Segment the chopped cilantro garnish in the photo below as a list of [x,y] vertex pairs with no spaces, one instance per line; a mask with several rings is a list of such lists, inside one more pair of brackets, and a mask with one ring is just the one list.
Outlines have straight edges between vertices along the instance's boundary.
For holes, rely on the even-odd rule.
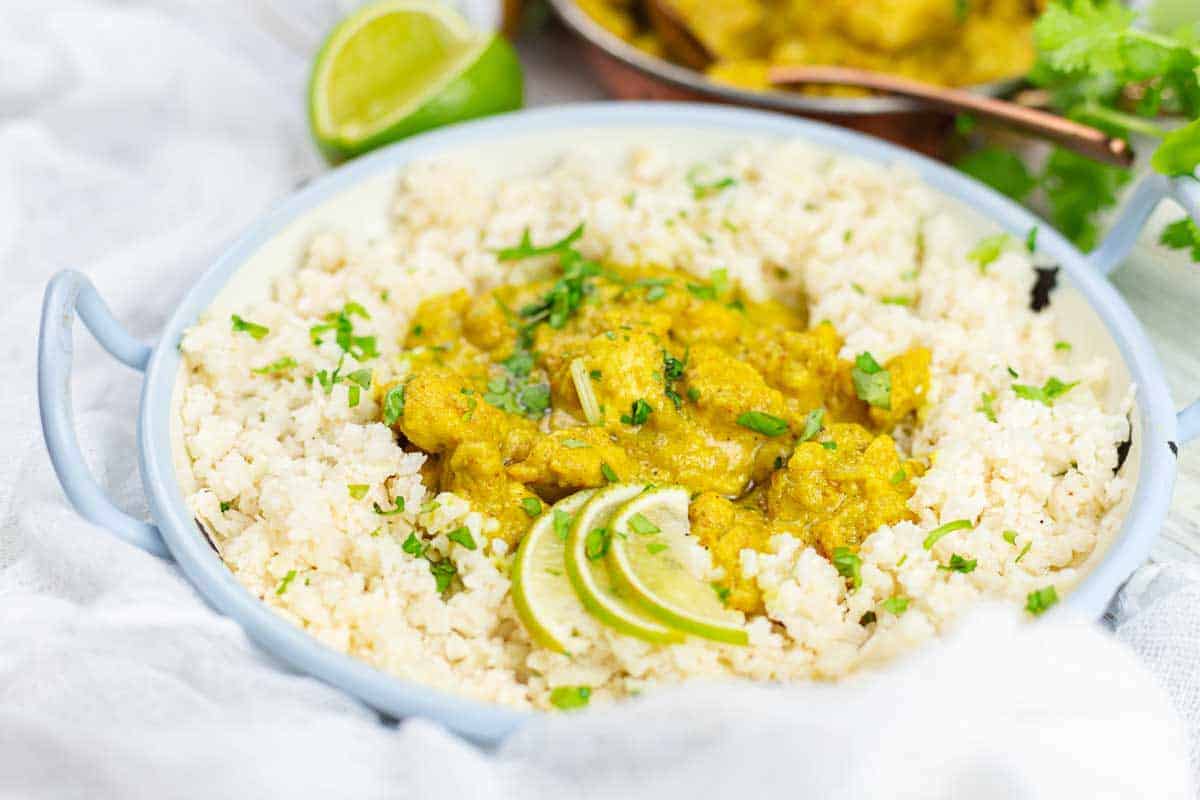
[[296,570],[293,569],[288,571],[279,584],[275,592],[276,595],[281,595],[286,592],[290,584],[295,578],[297,574]]
[[668,352],[663,350],[663,373],[666,380],[671,381],[680,379],[683,376],[686,365],[686,360],[681,360],[673,356]]
[[825,412],[825,408],[818,408],[809,412],[805,420],[805,424],[802,432],[799,438],[799,442],[806,442],[810,440],[823,430],[823,420]]
[[542,505],[539,499],[534,497],[527,497],[520,500],[520,505],[527,515],[531,517],[538,517],[542,512]]
[[1025,240],[1025,246],[1028,252],[1032,253],[1036,252],[1037,246],[1037,240],[1039,231],[1039,227],[1035,225],[1027,232]]
[[412,327],[411,332],[411,336],[418,338],[422,336],[424,332],[424,326],[421,324],[417,324]]
[[407,553],[415,557],[424,556],[427,546],[411,531],[408,536],[402,544],[402,550]]
[[393,387],[385,394],[383,405],[383,421],[386,425],[390,426],[400,419],[403,414],[405,403],[405,385],[401,384]]
[[979,241],[974,249],[968,253],[968,258],[977,264],[981,273],[986,272],[987,267],[999,258],[1009,239],[1008,234],[1002,234],[986,237]]
[[533,418],[541,417],[550,406],[550,387],[546,384],[531,384],[522,390],[518,398],[519,403],[526,409],[527,415]]
[[553,509],[553,530],[560,540],[566,541],[573,517],[566,512],[559,509]]
[[855,365],[851,372],[851,376],[856,394],[859,398],[873,407],[890,410],[891,406],[891,376],[889,371],[880,366],[869,352],[864,351],[856,357]]
[[289,356],[284,356],[262,367],[252,369],[251,371],[256,374],[273,374],[283,372],[291,369],[297,366],[296,360]]
[[1015,542],[1018,535],[1017,531],[1011,530],[1005,530],[1002,535],[1003,539],[1010,544],[1015,545]]
[[923,545],[924,549],[929,550],[943,537],[951,533],[961,530],[969,530],[974,528],[973,524],[970,520],[964,519],[960,519],[942,525],[931,531],[923,541]]
[[728,272],[726,268],[717,268],[710,271],[710,281],[713,288],[718,296],[726,293],[729,288]]
[[821,447],[827,450],[833,451],[837,449],[838,446],[836,441],[830,440],[828,441],[820,442]]
[[[1054,347],[1056,351],[1069,351],[1073,348],[1070,342],[1060,340],[1055,342]],[[1196,259],[1200,261],[1200,258]]]
[[350,497],[356,500],[362,499],[367,493],[370,487],[366,484],[350,484],[347,486]]
[[695,165],[687,172],[686,179],[693,192],[694,199],[700,200],[719,193],[737,183],[736,179],[728,176],[709,182],[700,181],[700,174],[705,168],[701,165]]
[[587,442],[577,439],[572,438],[562,439],[562,446],[572,449],[578,449],[591,447]]
[[350,373],[346,376],[346,380],[350,381],[351,385],[348,390],[348,406],[353,407],[358,406],[360,389],[369,389],[372,381],[372,371],[367,369],[361,369]]
[[853,591],[862,586],[861,566],[861,558],[847,547],[837,547],[833,551],[830,561],[841,576],[850,580]]
[[593,380],[600,380],[602,376],[602,371],[598,369],[594,369],[589,372],[589,377]]
[[574,243],[583,237],[585,224],[581,223],[564,237],[558,241],[548,245],[538,246],[533,245],[528,226],[523,232],[520,242],[515,247],[505,248],[496,251],[497,258],[502,261],[519,260],[542,255],[561,255],[569,251]]
[[584,543],[585,555],[590,560],[597,560],[603,557],[608,551],[611,537],[607,528],[602,527],[593,529],[586,534]]
[[713,583],[711,585],[719,600],[723,604],[727,604],[731,589],[728,587]]
[[884,601],[880,604],[880,608],[896,616],[902,615],[907,609],[909,605],[909,598],[901,596],[893,596]]
[[233,332],[242,332],[246,333],[256,340],[260,340],[266,336],[269,332],[269,328],[246,320],[238,315],[234,314],[231,318]]
[[977,563],[977,559],[968,559],[954,552],[951,557],[950,561],[948,565],[939,565],[940,570],[959,572],[966,574],[975,570]]
[[698,402],[701,396],[699,389],[695,387],[688,387],[686,394],[689,400],[694,403]]
[[1020,378],[1018,372],[1009,364],[1006,368],[1007,373],[1014,379]]
[[764,412],[755,410],[744,412],[737,417],[737,424],[766,436],[773,437],[778,436],[788,431],[789,427],[786,420]]
[[639,426],[645,424],[653,410],[649,403],[643,399],[639,398],[632,403],[630,413],[621,415],[620,420],[623,424],[634,426]]
[[1059,599],[1055,587],[1052,585],[1030,592],[1027,596],[1026,611],[1035,616],[1040,615],[1056,604]]
[[506,369],[513,375],[517,377],[524,377],[529,375],[532,371],[535,364],[533,354],[527,350],[521,349],[516,349],[508,358],[501,362]]
[[641,513],[639,512],[632,515],[629,520],[629,527],[636,533],[643,535],[651,535],[660,532],[660,528],[653,523]]
[[1032,546],[1032,540],[1027,542],[1014,560],[1014,563],[1019,563],[1030,550]]
[[461,545],[469,550],[475,550],[477,546],[469,528],[465,525],[459,527],[452,531],[447,535],[448,540]]
[[394,508],[387,510],[383,509],[378,502],[373,504],[373,508],[376,514],[386,516],[390,516],[398,514],[404,511],[405,507],[405,501],[403,497],[399,496],[394,499]]
[[341,350],[361,361],[378,356],[375,336],[354,336],[354,326],[351,317],[356,316],[371,319],[361,305],[353,301],[348,301],[340,312],[331,312],[325,316],[325,323],[310,327],[310,337],[314,345],[320,345],[323,341],[321,334],[330,330],[335,331],[335,340]]
[[909,306],[914,302],[914,298],[910,296],[900,296],[885,296],[880,299],[883,304],[903,306]]
[[676,382],[682,379],[690,356],[690,350],[685,352],[684,360],[678,359],[665,350],[661,351],[663,355],[663,371],[664,393],[672,402],[677,410],[682,406],[682,400],[675,386]]
[[658,301],[665,297],[667,292],[665,287],[658,285],[648,287],[643,298],[648,302],[653,303]]
[[702,300],[715,300],[728,291],[729,287],[728,271],[724,268],[711,270],[709,283],[705,284],[697,283],[687,283],[687,289],[692,295]]
[[560,710],[573,710],[587,706],[591,695],[591,687],[580,685],[582,686],[557,686],[550,692],[550,703]]
[[600,469],[603,476],[609,483],[615,483],[619,481],[619,477],[613,468],[605,462],[600,464]]
[[893,485],[898,485],[907,479],[906,471],[902,468],[900,468],[890,477],[889,482]]
[[650,542],[646,545],[646,549],[649,554],[654,555],[665,551],[669,549],[668,545],[662,542]]
[[981,394],[980,404],[976,406],[975,410],[984,414],[987,419],[993,423],[997,421],[997,416],[992,404],[996,398],[995,393],[985,392]]
[[1014,383],[1011,388],[1016,395],[1024,399],[1039,402],[1047,406],[1052,406],[1055,400],[1065,394],[1080,382],[1065,383],[1055,377],[1050,377],[1042,387]]
[[429,566],[430,572],[434,577],[437,590],[440,593],[444,593],[450,587],[453,577],[458,573],[455,566],[447,557],[435,562],[430,561]]

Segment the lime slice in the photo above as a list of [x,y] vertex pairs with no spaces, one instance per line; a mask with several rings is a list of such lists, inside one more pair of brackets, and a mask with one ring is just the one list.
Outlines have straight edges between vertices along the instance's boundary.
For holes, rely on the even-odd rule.
[[594,492],[588,490],[576,493],[560,501],[539,517],[521,542],[514,560],[511,574],[513,602],[519,617],[535,642],[546,648],[569,655],[569,643],[574,633],[582,627],[594,624],[577,596],[565,571],[564,561],[565,537],[575,514]]
[[342,21],[329,35],[316,58],[309,83],[309,116],[316,143],[331,161],[342,160],[421,131],[468,119],[521,107],[523,90],[521,69],[513,48],[501,36],[474,31],[458,13],[439,0],[387,0],[363,7]]
[[689,533],[689,493],[681,487],[654,488],[631,498],[613,513],[609,523],[613,535],[607,558],[610,573],[624,596],[631,598],[656,619],[682,632],[716,641],[739,645],[749,644],[742,614],[725,607],[710,583],[694,575],[687,565],[693,561],[698,545]]
[[611,578],[604,556],[604,543],[611,540],[595,532],[605,530],[613,511],[644,490],[642,485],[614,484],[596,492],[577,513],[566,544],[565,561],[566,571],[583,606],[596,618],[619,632],[651,642],[664,644],[682,641],[684,637],[677,631],[658,622],[621,597]]

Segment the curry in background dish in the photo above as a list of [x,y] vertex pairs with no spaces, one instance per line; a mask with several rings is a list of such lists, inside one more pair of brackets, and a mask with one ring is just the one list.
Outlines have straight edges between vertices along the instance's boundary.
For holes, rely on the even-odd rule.
[[[752,90],[768,90],[767,71],[769,66],[798,64],[846,66],[896,74],[939,85],[964,86],[1019,76],[1029,71],[1035,60],[1031,26],[1046,0],[671,0],[677,11],[717,60],[706,72],[714,81]],[[578,6],[604,28],[656,57],[671,59],[662,41],[647,24],[638,0],[576,0]],[[811,87],[813,92],[850,95],[862,94],[862,90],[842,87]]]
[[929,382],[929,351],[914,348],[880,365],[866,352],[852,363],[839,358],[842,340],[829,322],[809,327],[805,312],[776,301],[750,302],[718,269],[706,280],[658,268],[603,265],[585,259],[573,246],[583,226],[558,243],[536,248],[526,235],[520,245],[500,252],[505,260],[552,256],[559,261],[554,275],[525,283],[505,285],[476,297],[462,291],[430,297],[418,307],[404,343],[411,370],[401,383],[379,387],[384,417],[408,445],[429,454],[423,480],[434,489],[455,492],[501,523],[499,536],[515,547],[545,505],[576,491],[619,481],[685,486],[692,494],[692,531],[724,570],[728,605],[748,612],[762,604],[753,580],[740,578],[739,552],[746,547],[764,551],[772,534],[788,532],[832,558],[843,548],[851,551],[880,525],[913,518],[905,505],[924,466],[899,454],[888,432],[922,408]]

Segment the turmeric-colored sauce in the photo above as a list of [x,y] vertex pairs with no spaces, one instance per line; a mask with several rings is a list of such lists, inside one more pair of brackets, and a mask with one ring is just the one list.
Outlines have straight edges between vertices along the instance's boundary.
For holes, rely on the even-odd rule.
[[[940,85],[970,85],[1023,75],[1031,69],[1036,57],[1031,26],[1046,0],[760,0],[670,0],[677,12],[716,59],[706,72],[715,81],[753,90],[768,90],[767,70],[770,66],[795,64],[847,66],[897,74]],[[672,59],[670,48],[646,22],[639,5],[626,0],[575,0],[581,9],[605,29],[656,57]],[[862,94],[862,90],[839,87],[811,87],[808,91],[840,95]]]
[[881,365],[860,356],[857,364],[838,357],[843,340],[828,322],[808,327],[804,310],[775,302],[750,302],[718,271],[707,280],[660,269],[596,265],[569,253],[558,275],[473,296],[463,291],[427,298],[417,309],[404,343],[412,370],[402,382],[379,391],[400,393],[402,408],[389,421],[408,445],[431,455],[424,478],[436,489],[455,492],[501,523],[498,535],[514,546],[529,528],[533,509],[579,490],[621,480],[684,486],[692,493],[692,530],[724,569],[729,606],[752,612],[762,604],[754,583],[741,577],[741,549],[767,550],[772,534],[788,532],[829,555],[838,547],[854,548],[879,525],[913,518],[905,506],[922,465],[899,456],[889,432],[920,409],[929,383],[929,352],[915,348]]

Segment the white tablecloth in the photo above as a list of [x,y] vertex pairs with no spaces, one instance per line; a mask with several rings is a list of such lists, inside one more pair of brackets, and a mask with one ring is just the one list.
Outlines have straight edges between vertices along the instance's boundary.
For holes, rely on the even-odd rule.
[[[210,611],[173,566],[132,549],[84,523],[67,505],[50,468],[39,431],[34,393],[36,323],[43,284],[60,267],[83,268],[131,331],[150,341],[186,287],[237,232],[298,183],[324,169],[308,139],[302,97],[310,51],[337,2],[84,2],[8,0],[0,11],[0,340],[5,388],[0,394],[0,758],[0,796],[5,798],[610,797],[1189,797],[1200,716],[1200,577],[1194,567],[1144,569],[1116,607],[1117,637],[1066,614],[1015,628],[1010,614],[984,609],[951,640],[856,688],[694,689],[658,695],[614,709],[531,724],[496,752],[483,752],[420,719],[390,727],[340,692],[289,671],[250,644],[235,625]],[[88,464],[123,508],[145,514],[133,444],[139,377],[109,359],[79,333],[73,403]],[[560,42],[554,54],[526,45],[534,101],[595,94]]]

